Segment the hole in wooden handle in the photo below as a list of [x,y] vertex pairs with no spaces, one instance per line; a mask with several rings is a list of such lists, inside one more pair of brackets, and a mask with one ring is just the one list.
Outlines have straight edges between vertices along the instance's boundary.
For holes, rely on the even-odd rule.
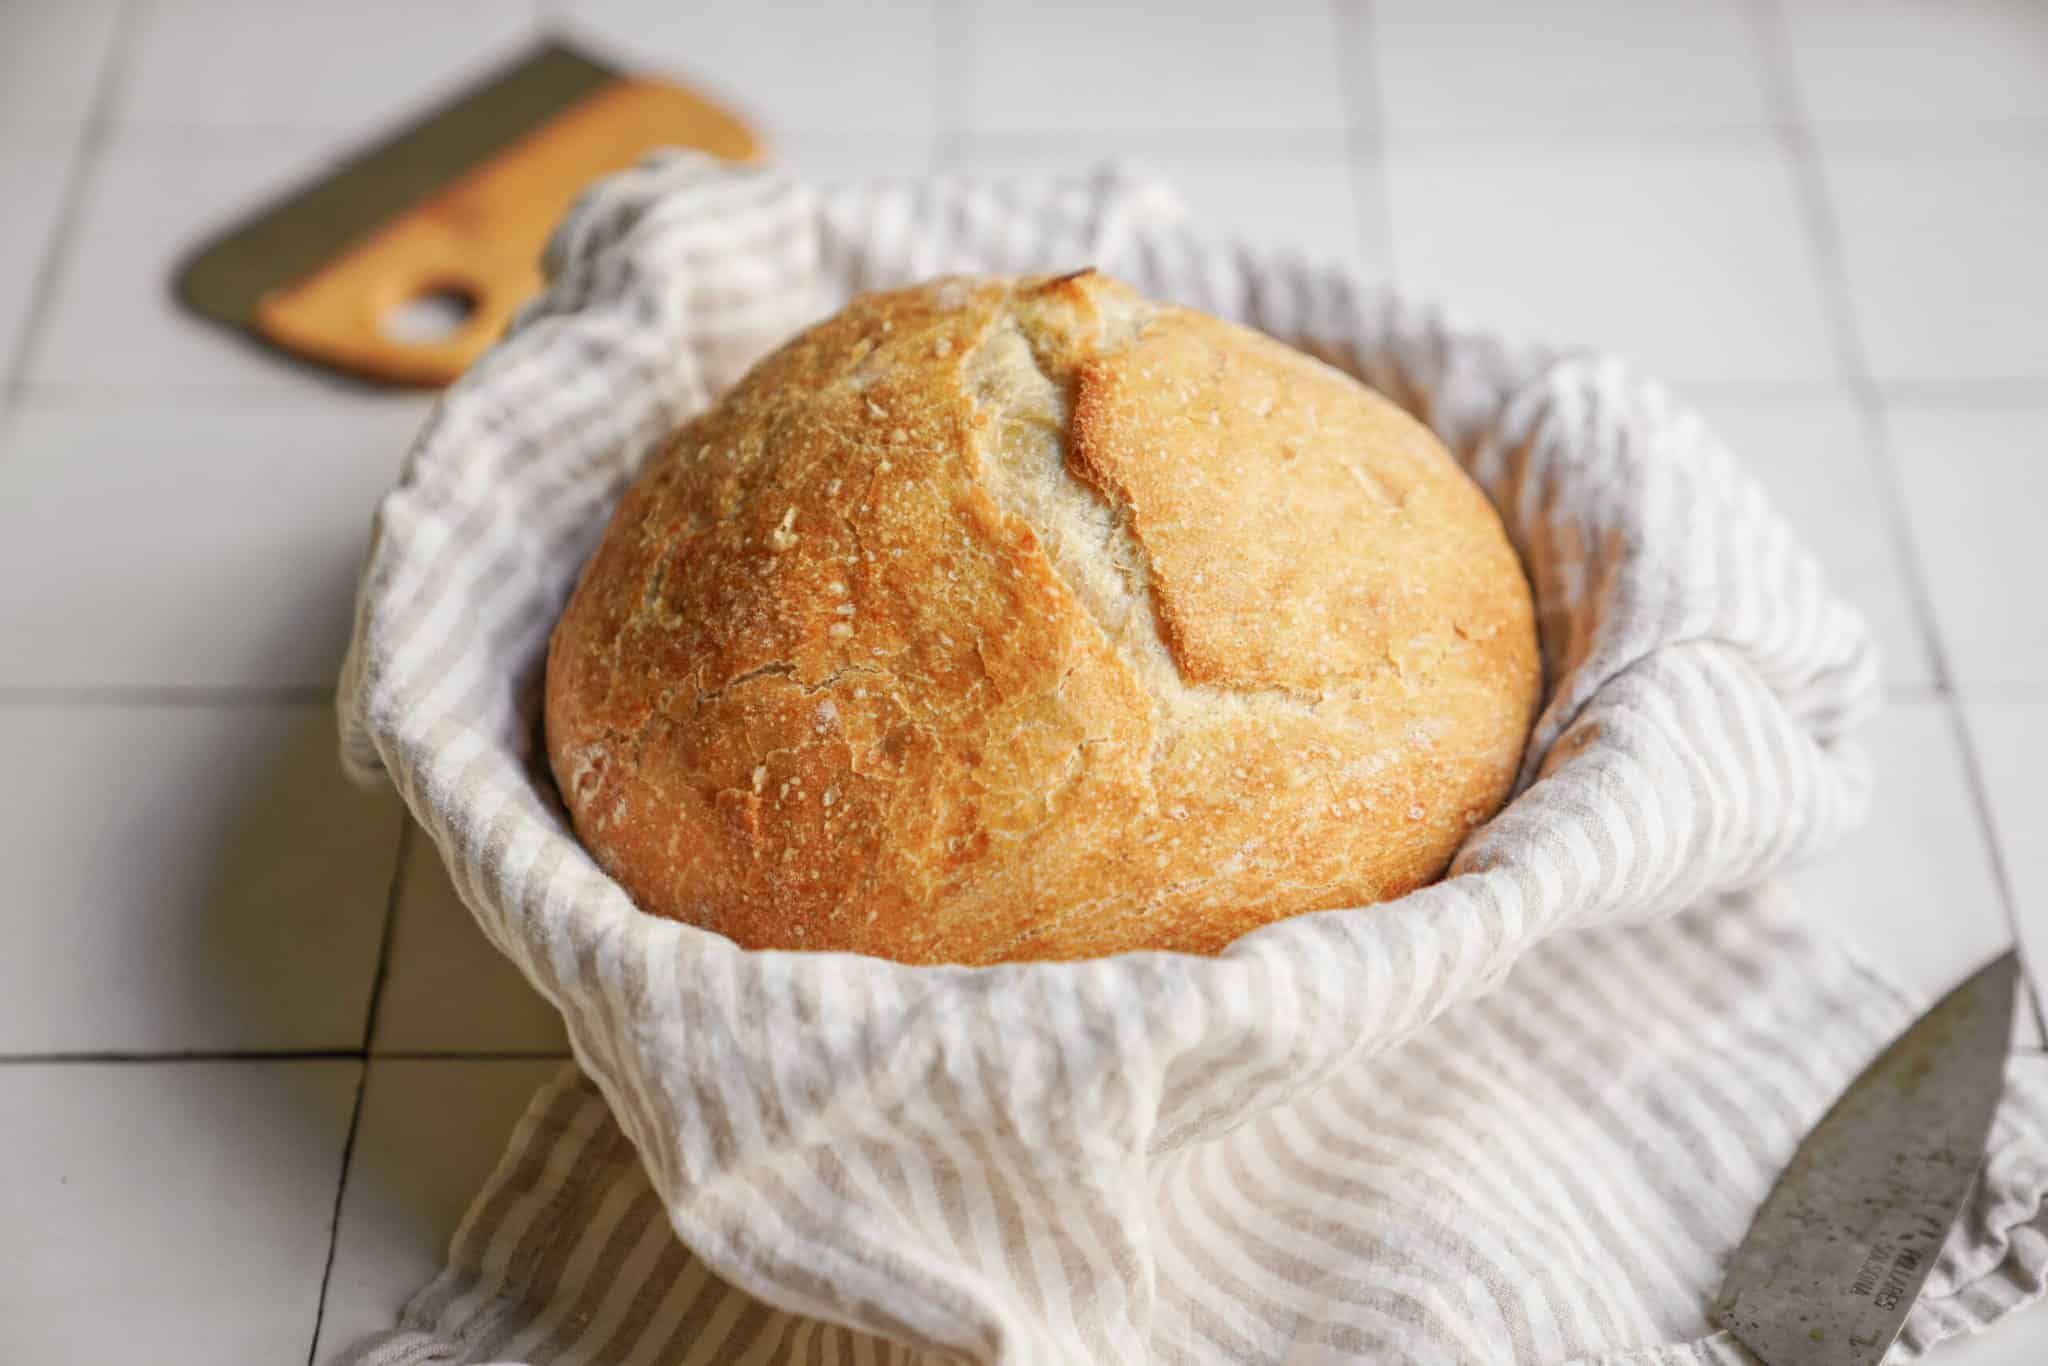
[[481,302],[479,294],[470,287],[456,282],[440,281],[423,286],[384,312],[378,320],[379,330],[387,340],[404,345],[422,346],[444,343],[456,337],[475,317]]

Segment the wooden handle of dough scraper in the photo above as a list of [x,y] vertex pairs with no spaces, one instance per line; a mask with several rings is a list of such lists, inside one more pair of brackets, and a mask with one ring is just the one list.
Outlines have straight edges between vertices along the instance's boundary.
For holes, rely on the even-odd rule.
[[[689,145],[734,161],[754,160],[761,150],[752,132],[736,118],[686,91],[664,83],[623,78],[602,87],[303,277],[264,295],[254,308],[253,327],[270,341],[322,363],[385,383],[439,387],[453,381],[502,333],[516,309],[541,288],[540,255],[548,235],[576,196],[593,178],[631,166],[652,148]],[[391,333],[392,316],[411,300],[439,295],[466,303],[469,312],[451,332],[431,340],[409,341]]]

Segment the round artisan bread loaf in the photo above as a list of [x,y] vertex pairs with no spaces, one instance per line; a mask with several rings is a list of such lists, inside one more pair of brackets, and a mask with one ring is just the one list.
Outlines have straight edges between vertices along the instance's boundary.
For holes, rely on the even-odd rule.
[[1056,278],[950,279],[863,297],[771,355],[650,462],[623,498],[553,634],[545,680],[550,763],[580,839],[642,909],[717,931],[750,948],[849,950],[921,964],[1071,958],[1144,948],[1210,952],[1278,917],[1392,898],[1440,876],[1461,841],[1509,792],[1540,689],[1530,590],[1493,508],[1425,428],[1355,380],[1255,332],[1145,298],[1095,272]]

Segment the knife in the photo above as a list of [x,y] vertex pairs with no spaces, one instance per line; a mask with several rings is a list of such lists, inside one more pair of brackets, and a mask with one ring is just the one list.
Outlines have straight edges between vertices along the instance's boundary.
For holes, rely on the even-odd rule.
[[1806,1138],[1756,1215],[1728,1267],[1712,1317],[1769,1366],[1873,1366],[1882,1360],[1904,1323],[1979,1171],[2007,1060],[2019,969],[2016,953],[2008,952],[1980,970],[1929,1010],[1864,1070]]

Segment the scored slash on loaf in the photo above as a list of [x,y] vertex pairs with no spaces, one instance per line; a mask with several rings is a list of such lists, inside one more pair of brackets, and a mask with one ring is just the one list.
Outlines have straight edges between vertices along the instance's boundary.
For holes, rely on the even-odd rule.
[[547,673],[547,751],[579,837],[642,909],[721,931],[746,947],[852,950],[914,962],[980,963],[1157,948],[1207,952],[1284,915],[1388,899],[1438,877],[1469,830],[1495,812],[1511,786],[1540,690],[1530,590],[1493,508],[1425,428],[1353,379],[1255,332],[1141,297],[1096,272],[1052,278],[945,280],[860,298],[767,358],[651,461],[621,502],[553,634]]

